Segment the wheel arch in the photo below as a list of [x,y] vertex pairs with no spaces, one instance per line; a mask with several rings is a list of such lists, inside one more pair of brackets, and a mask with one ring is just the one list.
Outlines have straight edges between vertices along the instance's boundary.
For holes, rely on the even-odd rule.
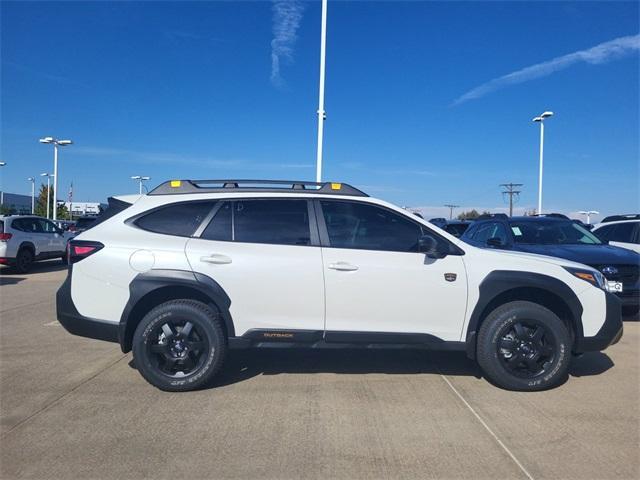
[[569,329],[573,339],[583,338],[582,313],[582,305],[574,292],[567,284],[556,278],[541,274],[511,271],[494,271],[489,274],[480,285],[480,296],[469,321],[466,338],[466,349],[468,358],[475,359],[477,334],[482,323],[491,312],[499,306],[512,301],[530,301],[546,307],[563,320]]
[[125,353],[131,351],[133,335],[137,326],[145,315],[156,306],[167,301],[179,299],[190,299],[200,301],[212,307],[221,317],[226,337],[235,336],[235,330],[229,310],[231,302],[223,288],[214,280],[207,276],[189,271],[175,270],[153,270],[135,276],[129,287],[130,296],[121,317],[118,334],[121,349]]
[[21,242],[17,250],[16,255],[22,250],[27,249],[31,250],[34,256],[37,254],[35,246],[35,244],[29,241],[25,241]]

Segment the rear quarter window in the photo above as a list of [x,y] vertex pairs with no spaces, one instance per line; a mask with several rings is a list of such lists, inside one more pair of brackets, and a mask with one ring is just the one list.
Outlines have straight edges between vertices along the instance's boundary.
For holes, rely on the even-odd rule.
[[138,227],[144,230],[152,232],[170,235],[187,237],[192,236],[214,206],[216,201],[199,201],[195,202],[188,202],[168,205],[154,210],[136,219],[133,223]]

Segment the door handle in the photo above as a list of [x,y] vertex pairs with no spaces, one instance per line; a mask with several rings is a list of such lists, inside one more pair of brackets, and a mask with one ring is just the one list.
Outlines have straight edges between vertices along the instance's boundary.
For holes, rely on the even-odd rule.
[[200,261],[208,263],[217,264],[228,264],[232,263],[232,259],[229,257],[225,255],[217,254],[212,254],[212,255],[200,257]]
[[335,263],[329,264],[328,268],[331,269],[341,271],[354,271],[358,270],[359,267],[355,265],[350,264],[346,262],[337,262]]

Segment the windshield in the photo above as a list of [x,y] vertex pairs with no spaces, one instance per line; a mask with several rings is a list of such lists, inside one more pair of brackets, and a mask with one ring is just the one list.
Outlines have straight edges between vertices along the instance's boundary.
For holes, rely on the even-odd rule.
[[603,244],[597,237],[581,226],[571,221],[537,221],[519,222],[511,222],[511,228],[515,239],[515,243],[522,244],[566,245],[587,244]]

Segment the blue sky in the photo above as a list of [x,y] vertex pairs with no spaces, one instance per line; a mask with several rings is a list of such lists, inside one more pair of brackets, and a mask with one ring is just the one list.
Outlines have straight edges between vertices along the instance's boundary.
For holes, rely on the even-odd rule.
[[[329,2],[328,24],[324,178],[357,184],[372,194],[402,205],[423,206],[435,215],[442,204],[453,203],[470,208],[505,208],[498,184],[511,181],[525,184],[518,207],[529,208],[536,204],[539,129],[530,119],[548,108],[556,113],[545,126],[545,209],[569,212],[590,208],[606,213],[639,211],[639,3],[589,2]],[[9,192],[29,193],[28,177],[52,169],[52,149],[36,142],[44,134],[73,139],[76,144],[61,151],[60,191],[65,193],[73,180],[75,201],[103,200],[110,195],[136,191],[131,175],[151,175],[151,185],[170,178],[263,178],[314,179],[315,168],[320,2],[284,4],[265,2],[250,3],[216,2],[75,2],[65,3],[1,2],[1,130],[2,186]],[[535,66],[505,80],[493,80]],[[621,44],[605,44],[626,37]]]

